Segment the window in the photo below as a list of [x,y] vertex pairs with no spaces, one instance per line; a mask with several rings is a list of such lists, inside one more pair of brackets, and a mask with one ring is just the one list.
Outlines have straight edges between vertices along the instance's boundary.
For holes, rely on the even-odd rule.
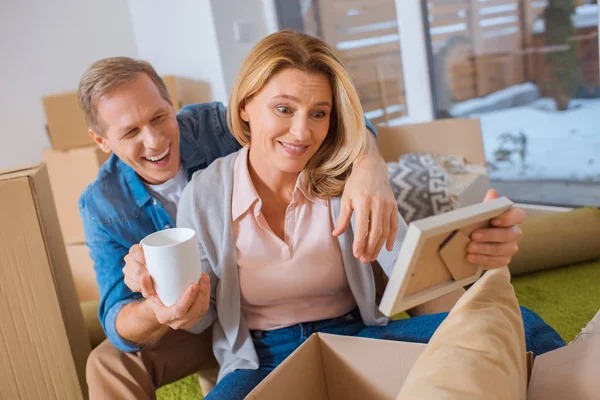
[[489,176],[494,188],[515,201],[561,205],[600,205],[600,109],[600,82],[598,40],[598,5],[596,0],[276,0],[281,28],[297,30],[321,37],[336,50],[351,71],[367,116],[375,123],[396,124],[427,121],[436,118],[480,118]]
[[434,97],[438,118],[476,117],[481,119],[488,171],[493,186],[503,194],[517,201],[573,205],[600,205],[600,130],[600,97],[598,39],[598,6],[596,1],[540,0],[430,0],[425,2],[429,28]]
[[338,55],[348,68],[353,78],[366,115],[374,123],[401,123],[408,111],[406,106],[399,36],[396,15],[395,0],[357,0],[352,1],[342,0],[302,0],[296,1],[280,0],[276,3],[281,29],[291,29],[319,37],[336,50]]

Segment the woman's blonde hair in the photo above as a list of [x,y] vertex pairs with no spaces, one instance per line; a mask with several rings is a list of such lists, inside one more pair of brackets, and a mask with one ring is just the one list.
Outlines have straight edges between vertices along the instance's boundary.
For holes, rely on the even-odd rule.
[[295,68],[308,73],[321,73],[328,77],[331,84],[333,95],[333,105],[328,133],[320,148],[307,164],[304,170],[307,180],[309,193],[324,198],[341,195],[344,184],[354,162],[365,153],[366,145],[365,123],[361,103],[349,73],[327,45],[322,40],[305,34],[285,30],[273,34],[265,38],[252,49],[239,70],[230,96],[227,119],[229,128],[239,143],[246,147],[250,142],[250,128],[248,123],[241,118],[240,113],[250,99],[260,91],[275,74],[286,68]]

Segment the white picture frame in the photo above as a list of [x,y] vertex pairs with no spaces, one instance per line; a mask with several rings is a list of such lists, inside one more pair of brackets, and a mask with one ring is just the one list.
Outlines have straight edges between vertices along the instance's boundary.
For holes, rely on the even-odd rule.
[[509,199],[503,197],[494,200],[469,206],[442,214],[411,222],[409,226],[397,260],[379,306],[380,312],[389,317],[432,300],[473,283],[482,275],[484,268],[480,265],[472,264],[466,260],[466,246],[470,240],[471,233],[477,229],[489,226],[489,221],[510,209],[514,205]]

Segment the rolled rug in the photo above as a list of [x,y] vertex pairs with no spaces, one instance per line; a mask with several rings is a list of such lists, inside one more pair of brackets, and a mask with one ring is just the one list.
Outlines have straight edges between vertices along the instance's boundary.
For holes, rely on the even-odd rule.
[[536,271],[583,262],[600,258],[600,210],[593,207],[587,207],[576,210],[545,215],[526,220],[521,226],[523,236],[519,243],[519,251],[512,259],[509,269],[513,276]]

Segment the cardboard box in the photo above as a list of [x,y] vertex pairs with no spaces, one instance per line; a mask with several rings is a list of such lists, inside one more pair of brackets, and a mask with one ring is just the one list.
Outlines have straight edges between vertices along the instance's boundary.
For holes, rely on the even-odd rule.
[[89,301],[96,301],[100,300],[99,291],[94,268],[94,264],[89,254],[89,250],[85,244],[68,244],[66,247],[67,254],[74,281],[77,294],[80,302]]
[[[296,399],[335,400],[358,399],[396,399],[415,363],[427,345],[415,343],[381,340],[316,333],[298,348],[245,397],[251,400]],[[532,353],[526,353],[526,370],[528,386],[527,400],[559,400],[568,399],[589,400],[596,399],[600,388],[600,381],[596,378],[600,370],[600,336],[596,335],[537,357],[534,362]],[[456,387],[451,398],[456,398]],[[474,377],[465,377],[466,383]]]
[[448,188],[451,199],[452,197],[456,202],[457,208],[464,207],[482,202],[488,189],[490,188],[490,183],[485,168],[480,172],[473,171],[464,173],[451,174]]
[[[79,106],[76,92],[72,91],[59,94],[44,96],[42,100],[47,121],[47,130],[53,150],[66,150],[95,144],[89,133],[87,125],[83,114]],[[204,85],[188,80],[169,75],[162,77],[166,85],[176,111],[186,104],[206,101]],[[190,91],[196,95],[189,95]]]
[[[427,345],[425,344],[316,333],[297,349],[247,395],[246,399],[251,400],[297,399],[332,400],[363,399],[393,400],[397,397],[415,363]],[[526,353],[528,381],[533,367],[533,357],[531,353]]]
[[407,375],[426,345],[414,343],[370,339],[317,333],[313,335],[295,351],[248,395],[247,399],[257,400],[276,399],[298,400],[311,399],[315,400],[338,399],[394,399],[399,392]]
[[161,76],[166,86],[170,96],[171,100],[176,111],[178,111],[183,105],[183,103],[180,96],[181,96],[179,87],[180,83],[177,77],[171,75],[167,76]]
[[398,160],[401,155],[409,153],[428,153],[446,156],[456,156],[463,157],[466,163],[472,164],[468,172],[459,174],[451,174],[449,185],[450,196],[455,199],[458,207],[463,207],[481,202],[490,186],[486,170],[486,164],[481,131],[480,121],[476,119],[443,119],[425,123],[391,127],[383,126],[377,126],[379,148],[385,162],[393,162]]
[[527,400],[561,400],[565,399],[594,400],[600,397],[600,357],[600,335],[596,333],[587,337],[583,337],[565,347],[560,348],[537,357],[533,362],[533,368],[529,382]]
[[86,397],[85,364],[90,351],[90,346],[58,223],[46,167],[42,165],[36,167],[0,172],[0,208],[2,215],[0,230],[0,331],[0,384],[3,399],[79,399]]
[[77,93],[73,91],[54,95],[46,96],[42,98],[44,108],[47,121],[47,132],[53,148],[57,150],[64,150],[94,144],[93,140],[89,134],[87,124],[78,104]]
[[426,123],[390,127],[384,126],[377,126],[379,148],[385,161],[396,161],[400,155],[413,152],[422,153],[431,153],[441,155],[463,156],[467,162],[484,166],[486,162],[481,132],[480,120],[476,119],[442,119]]
[[61,230],[66,244],[85,243],[85,236],[82,221],[79,213],[78,200],[85,188],[96,179],[99,169],[110,155],[103,152],[95,145],[65,151],[46,149],[42,154],[47,166]]

